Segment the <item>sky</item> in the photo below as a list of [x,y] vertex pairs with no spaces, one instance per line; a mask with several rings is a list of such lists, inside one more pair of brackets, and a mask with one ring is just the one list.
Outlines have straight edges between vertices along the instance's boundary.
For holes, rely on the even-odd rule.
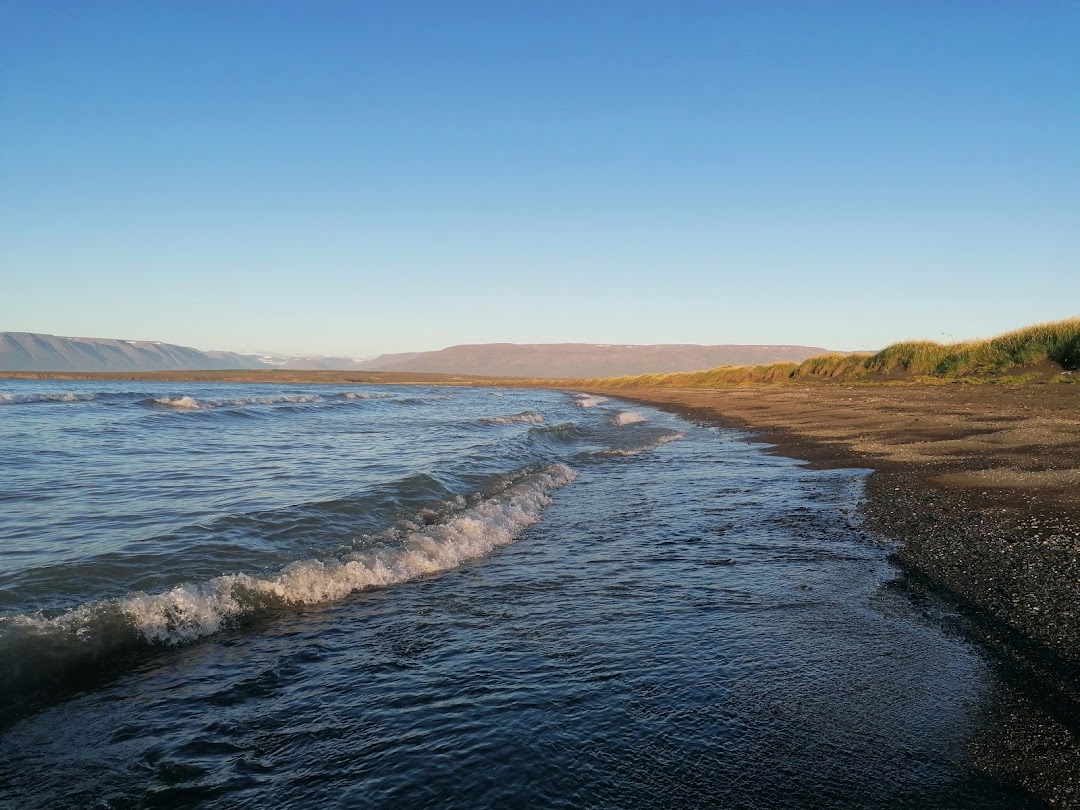
[[0,0],[0,330],[167,341],[204,349],[360,356],[482,342],[706,343],[795,344],[859,351],[907,338],[966,339],[1080,314],[1080,7],[1074,0],[646,2],[456,2],[278,0]]

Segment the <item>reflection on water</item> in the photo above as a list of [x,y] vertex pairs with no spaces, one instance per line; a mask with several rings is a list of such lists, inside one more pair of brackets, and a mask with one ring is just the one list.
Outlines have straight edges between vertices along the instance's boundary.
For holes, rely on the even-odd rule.
[[[185,475],[184,510],[203,516],[176,525],[173,513],[149,534],[164,550],[159,558],[129,537],[80,561],[91,568],[109,554],[121,581],[142,565],[168,566],[168,553],[190,559],[195,570],[160,577],[158,591],[199,577],[201,551],[219,555],[215,573],[270,572],[301,559],[338,560],[381,544],[395,554],[410,535],[468,519],[484,534],[483,518],[468,512],[543,464],[567,464],[578,476],[544,492],[547,499],[508,541],[407,582],[348,590],[327,601],[281,603],[250,611],[193,644],[148,644],[44,697],[0,735],[0,797],[20,807],[357,806],[414,807],[1040,807],[978,768],[979,744],[991,738],[1001,674],[960,633],[947,610],[897,586],[883,545],[862,531],[855,517],[863,471],[808,471],[717,429],[696,427],[651,409],[574,398],[559,393],[458,391],[454,399],[395,406],[392,399],[357,400],[361,410],[306,401],[165,412],[187,444],[158,435]],[[260,465],[273,470],[290,435],[293,464],[316,475],[290,500]],[[26,564],[8,592],[49,604],[40,565]],[[151,394],[209,401],[287,395],[221,388]],[[117,473],[111,483],[117,508],[163,482],[144,471],[138,487]],[[122,599],[86,574],[72,585],[82,598]],[[220,455],[234,453],[253,474],[222,480]],[[229,408],[298,410],[222,423]],[[163,430],[134,417],[126,430]],[[363,451],[342,459],[340,447]]]

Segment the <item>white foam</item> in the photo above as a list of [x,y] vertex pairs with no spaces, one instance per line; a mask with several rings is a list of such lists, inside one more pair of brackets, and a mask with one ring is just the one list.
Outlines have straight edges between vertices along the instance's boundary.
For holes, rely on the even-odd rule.
[[616,425],[628,425],[647,421],[648,418],[637,412],[631,411],[623,411],[615,415],[611,421]]
[[551,502],[550,492],[575,480],[576,472],[563,464],[552,464],[537,472],[521,473],[496,494],[467,506],[435,525],[409,524],[374,538],[375,543],[339,559],[297,561],[266,577],[235,574],[220,576],[203,583],[181,585],[159,594],[136,594],[117,601],[89,603],[57,617],[19,616],[6,620],[36,634],[59,633],[89,644],[107,635],[107,628],[119,620],[130,625],[149,642],[180,644],[215,633],[233,619],[270,605],[310,605],[336,600],[356,591],[405,582],[450,569],[514,541],[525,529],[539,521],[544,507]]
[[428,395],[424,396],[416,396],[395,398],[395,402],[398,404],[410,405],[430,402],[447,401],[455,399],[456,395]]
[[480,418],[479,422],[490,424],[502,424],[523,423],[542,424],[545,420],[542,415],[534,411],[526,411],[520,413],[504,416]]
[[227,399],[200,399],[186,395],[181,397],[171,398],[167,397],[153,398],[150,402],[165,407],[184,410],[198,410],[228,407],[238,407],[254,405],[265,405],[289,403],[315,403],[324,401],[323,397],[314,395],[254,397]]
[[676,441],[685,437],[685,433],[677,432],[677,433],[664,435],[650,443],[637,448],[621,449],[613,449],[598,451],[595,455],[602,456],[634,456],[654,450],[667,443]]
[[24,394],[0,393],[0,405],[20,404],[44,402],[79,402],[96,400],[100,395],[96,393],[84,393],[66,392],[51,394]]
[[371,393],[349,392],[344,392],[341,396],[346,399],[355,400],[382,399],[392,398],[396,395],[387,393]]
[[152,402],[161,406],[182,409],[198,409],[205,406],[192,396],[183,396],[176,398],[170,398],[164,397],[158,398],[154,398]]
[[596,407],[596,406],[608,401],[608,398],[600,396],[581,393],[575,394],[576,403],[581,407],[586,408]]

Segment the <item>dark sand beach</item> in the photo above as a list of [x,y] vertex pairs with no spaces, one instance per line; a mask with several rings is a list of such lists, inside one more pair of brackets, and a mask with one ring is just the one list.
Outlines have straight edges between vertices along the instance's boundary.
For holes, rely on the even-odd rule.
[[596,393],[663,407],[693,419],[751,429],[777,453],[801,459],[818,468],[863,467],[875,470],[868,480],[863,511],[867,526],[897,543],[895,558],[901,565],[905,586],[960,607],[967,621],[962,631],[978,637],[1017,681],[1040,683],[1040,705],[1018,696],[1014,704],[1000,707],[999,737],[985,741],[984,765],[1009,774],[1058,807],[1080,804],[1080,538],[1080,385],[932,385],[854,386],[813,384],[700,389],[589,390]]
[[988,385],[837,386],[805,385],[713,389],[597,390],[602,394],[661,406],[690,416],[750,428],[782,454],[804,459],[816,467],[873,467],[866,512],[876,528],[904,543],[897,554],[904,563],[1075,665],[1080,665],[1080,623],[1075,618],[1080,591],[1080,387],[1071,385],[1008,386]]
[[816,468],[870,468],[859,524],[892,544],[901,575],[897,583],[938,622],[943,614],[934,605],[947,605],[958,635],[979,641],[1006,687],[984,711],[983,728],[994,730],[976,743],[979,766],[1059,807],[1080,806],[1080,625],[1075,615],[1080,601],[1080,386],[1069,384],[863,384],[811,383],[674,389],[578,388],[572,382],[344,372],[283,371],[279,372],[162,372],[133,374],[7,373],[9,377],[51,379],[309,383],[364,383],[563,388],[656,406],[699,422],[748,429],[774,453],[799,459]]

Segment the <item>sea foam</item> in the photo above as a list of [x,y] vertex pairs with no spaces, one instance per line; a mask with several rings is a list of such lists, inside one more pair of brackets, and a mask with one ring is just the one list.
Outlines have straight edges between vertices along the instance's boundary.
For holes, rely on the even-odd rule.
[[541,424],[545,421],[542,415],[534,411],[526,411],[505,416],[487,417],[479,419],[480,423],[493,424],[505,424],[522,423]]
[[24,404],[46,402],[81,402],[97,400],[102,394],[97,393],[84,393],[67,392],[63,393],[44,393],[26,394],[0,393],[0,405]]
[[322,396],[310,395],[253,397],[226,399],[200,399],[187,395],[177,397],[160,397],[149,400],[149,404],[180,410],[200,410],[227,407],[239,407],[257,405],[268,405],[290,403],[317,403],[326,401]]
[[618,425],[628,425],[647,421],[647,418],[641,414],[633,411],[623,411],[616,414],[612,420],[613,424]]
[[605,457],[634,456],[654,450],[663,445],[684,438],[686,434],[681,432],[677,432],[663,435],[652,441],[639,447],[622,449],[610,449],[598,451],[594,455]]
[[596,395],[592,395],[583,393],[574,394],[576,402],[580,407],[587,408],[595,407],[603,403],[608,401],[608,398]]
[[[276,607],[317,604],[337,600],[356,591],[401,583],[445,571],[509,543],[541,518],[544,507],[551,503],[551,492],[575,480],[577,472],[558,462],[537,471],[521,471],[508,477],[497,491],[470,504],[457,500],[458,507],[437,523],[425,526],[423,515],[373,538],[366,538],[360,549],[338,558],[299,560],[266,577],[229,573],[201,583],[183,584],[158,594],[137,593],[122,599],[89,603],[53,618],[25,614],[0,619],[0,653],[24,656],[40,644],[55,650],[64,646],[102,651],[123,641],[124,627],[151,643],[176,645],[213,634],[238,618]],[[31,649],[18,649],[20,641]]]

